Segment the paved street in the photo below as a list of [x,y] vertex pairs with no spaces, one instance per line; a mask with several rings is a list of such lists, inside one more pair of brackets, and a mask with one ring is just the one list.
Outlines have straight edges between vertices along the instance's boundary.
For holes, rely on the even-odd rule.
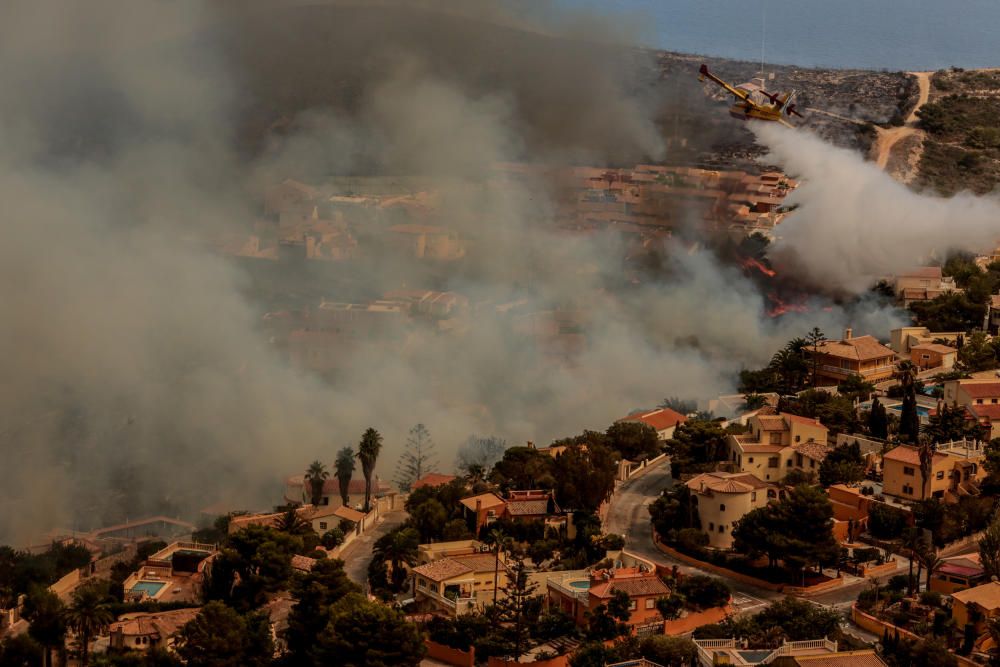
[[405,521],[407,514],[402,509],[384,514],[376,525],[345,548],[340,557],[345,563],[345,571],[351,580],[366,588],[367,579],[367,569],[372,557],[372,551],[375,541]]
[[[676,566],[683,574],[713,574],[684,564],[669,557],[658,549],[653,542],[648,506],[666,489],[671,487],[673,482],[668,461],[662,460],[624,483],[617,490],[610,504],[605,524],[605,532],[624,534],[628,550],[655,563],[668,566]],[[779,593],[727,579],[730,586],[734,591],[734,605],[740,613],[757,610],[770,600],[784,597]]]

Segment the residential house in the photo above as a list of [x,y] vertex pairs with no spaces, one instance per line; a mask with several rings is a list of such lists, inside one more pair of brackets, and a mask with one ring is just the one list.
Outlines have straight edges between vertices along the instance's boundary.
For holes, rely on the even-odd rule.
[[588,595],[588,608],[591,614],[601,605],[606,605],[621,590],[629,595],[630,618],[624,622],[632,628],[658,622],[662,624],[662,618],[656,607],[656,601],[660,598],[670,596],[670,590],[656,572],[643,567],[616,568],[595,570],[590,573]]
[[840,542],[854,542],[857,537],[867,529],[869,515],[873,507],[878,504],[890,505],[906,515],[909,523],[913,523],[912,513],[908,507],[896,501],[881,501],[876,499],[874,490],[869,486],[870,494],[861,493],[863,486],[840,484],[835,484],[825,489],[834,513],[834,533]]
[[353,523],[353,531],[357,534],[362,533],[365,513],[343,505],[335,506],[326,505],[313,508],[308,512],[304,518],[309,521],[314,531],[321,536],[330,530],[340,527],[342,521],[349,521]]
[[751,473],[737,473],[709,472],[701,474],[688,481],[686,485],[691,492],[691,500],[700,521],[702,531],[707,534],[710,547],[717,549],[730,549],[733,543],[732,530],[735,523],[750,511],[764,506],[772,499],[778,499],[778,490],[776,486],[762,481]]
[[978,552],[966,554],[943,559],[941,564],[932,574],[930,582],[930,590],[950,595],[956,592],[979,586],[988,580]]
[[929,301],[949,292],[960,291],[953,278],[943,276],[941,267],[920,267],[907,273],[896,275],[893,286],[897,299],[904,308],[917,301]]
[[155,648],[170,650],[173,646],[175,638],[179,630],[198,615],[200,608],[185,608],[176,610],[145,613],[133,613],[125,614],[109,626],[110,640],[110,647],[114,649],[145,651]]
[[391,226],[388,231],[393,235],[389,239],[409,255],[418,259],[450,261],[462,258],[465,254],[465,243],[459,237],[457,233],[443,227],[410,223]]
[[539,490],[528,490],[520,491],[512,490],[508,494],[501,517],[506,519],[522,521],[547,521],[551,518],[559,519],[563,516],[561,510],[556,502],[553,491]]
[[460,500],[463,507],[463,512],[468,524],[474,528],[474,534],[478,535],[482,527],[491,523],[501,516],[507,503],[494,493],[485,493]]
[[890,333],[890,348],[903,357],[908,357],[913,347],[926,344],[930,344],[943,342],[950,346],[957,347],[961,345],[965,337],[965,332],[931,332],[929,328],[920,326],[910,326],[893,329]]
[[434,610],[453,615],[472,612],[494,602],[494,592],[500,595],[508,580],[508,565],[503,551],[497,553],[477,553],[447,556],[413,568],[413,594],[416,601]]
[[[311,489],[304,479],[304,475],[294,475],[286,479],[284,498],[287,502],[305,505],[311,503]],[[397,491],[389,484],[375,475],[372,481],[372,500],[384,499],[389,509],[394,509],[399,501]],[[340,489],[339,481],[334,477],[324,481],[323,492],[318,506],[338,506],[343,504]],[[365,494],[365,480],[361,478],[355,478],[350,481],[348,488],[348,505],[356,509],[363,509]]]
[[699,667],[713,667],[719,665],[747,666],[770,665],[781,667],[885,667],[885,663],[879,658],[873,649],[867,649],[838,652],[838,643],[825,638],[821,639],[792,642],[783,641],[782,645],[773,649],[751,649],[735,638],[728,639],[694,639],[698,652],[698,659],[697,663]]
[[953,368],[957,359],[958,349],[938,343],[924,343],[910,348],[910,359],[913,365],[921,371],[935,368],[948,369]]
[[947,404],[964,406],[981,423],[991,429],[987,439],[1000,437],[1000,380],[994,379],[964,379],[947,381],[943,384],[943,401]]
[[748,420],[748,431],[744,434],[731,434],[727,440],[727,458],[731,466],[740,472],[754,474],[757,478],[769,482],[781,481],[792,469],[818,473],[819,465],[829,451],[828,440],[828,429],[817,420],[787,413],[772,414],[763,410]]
[[987,622],[991,619],[1000,617],[1000,582],[991,582],[971,588],[952,593],[952,618],[955,622],[957,628],[962,629],[967,625],[971,624],[975,626],[977,633],[985,632]]
[[977,482],[985,476],[986,472],[982,465],[984,454],[978,443],[950,443],[937,448],[932,454],[929,479],[925,487],[920,465],[920,450],[916,447],[905,445],[898,446],[883,455],[883,491],[885,495],[909,501],[921,501],[932,497],[955,503],[960,496],[978,494]]
[[645,424],[656,430],[658,438],[662,443],[671,438],[678,424],[686,422],[687,417],[680,413],[669,408],[660,408],[652,411],[636,411],[618,420],[620,422],[636,422]]
[[855,337],[851,329],[846,329],[843,339],[824,341],[818,345],[815,353],[811,347],[806,347],[805,352],[812,362],[815,356],[816,378],[819,385],[836,385],[853,376],[860,375],[864,380],[874,383],[891,378],[894,372],[895,352],[870,335]]

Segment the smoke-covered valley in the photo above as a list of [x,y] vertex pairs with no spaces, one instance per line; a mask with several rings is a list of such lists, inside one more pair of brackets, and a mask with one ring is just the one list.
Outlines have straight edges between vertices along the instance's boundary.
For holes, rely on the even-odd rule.
[[[631,243],[618,234],[571,235],[549,224],[557,200],[547,183],[497,177],[501,163],[617,165],[666,159],[671,153],[656,119],[672,105],[706,103],[659,87],[646,53],[618,45],[637,36],[606,31],[598,17],[567,15],[548,3],[498,18],[495,3],[464,3],[462,14],[440,14],[436,3],[298,5],[100,0],[89,4],[12,2],[0,10],[0,184],[5,200],[0,248],[4,317],[0,396],[0,483],[5,492],[0,541],[32,542],[51,529],[84,529],[153,513],[189,515],[209,502],[254,509],[279,501],[280,480],[318,458],[327,462],[371,425],[387,438],[378,471],[389,477],[409,427],[420,421],[430,429],[447,469],[457,447],[470,433],[539,442],[607,425],[630,410],[675,394],[698,399],[733,390],[738,370],[766,363],[777,346],[817,325],[834,336],[845,326],[883,336],[900,315],[862,295],[868,284],[849,278],[863,269],[847,262],[838,304],[821,295],[802,295],[809,309],[770,319],[764,290],[698,236],[696,215],[673,240],[653,240],[658,270],[636,269]],[[317,273],[303,289],[341,302],[397,288],[450,290],[465,296],[475,308],[457,332],[415,327],[402,340],[356,340],[333,376],[322,378],[293,367],[262,330],[261,319],[276,299],[253,270],[216,252],[216,240],[254,225],[266,188],[291,176],[308,183],[373,173],[419,178],[433,189],[432,221],[469,240],[468,255],[449,269],[429,271],[393,255],[372,254],[351,266],[348,276]],[[579,346],[557,360],[494,317],[495,306],[523,299],[542,313],[572,312]],[[780,232],[814,279],[839,270],[806,253],[826,240],[798,232],[798,214]],[[807,180],[813,169],[855,169],[845,158],[822,166],[795,156],[800,140],[774,137],[776,157]],[[807,183],[802,189],[803,217],[828,204]],[[934,246],[915,242],[898,261],[915,261]],[[267,274],[291,285],[303,275],[278,276]],[[536,18],[544,28],[524,30]]]

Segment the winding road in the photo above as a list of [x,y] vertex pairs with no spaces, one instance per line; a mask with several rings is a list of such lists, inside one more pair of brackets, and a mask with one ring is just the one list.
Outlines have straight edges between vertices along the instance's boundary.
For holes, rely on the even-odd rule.
[[[669,463],[663,459],[620,485],[616,490],[610,503],[605,521],[605,532],[622,534],[629,551],[652,562],[669,567],[677,566],[680,572],[687,574],[705,574],[718,577],[715,573],[704,571],[676,560],[659,550],[652,539],[652,528],[647,507],[666,489],[671,488],[674,482],[671,476]],[[724,577],[719,577],[725,579],[734,593],[733,600],[737,613],[755,612],[771,601],[785,598],[785,594],[762,588]],[[869,580],[854,578],[844,586],[809,598],[812,603],[835,609],[846,614],[860,592],[871,585]],[[883,583],[896,574],[907,571],[908,562],[897,555],[900,564],[896,571],[879,577]]]

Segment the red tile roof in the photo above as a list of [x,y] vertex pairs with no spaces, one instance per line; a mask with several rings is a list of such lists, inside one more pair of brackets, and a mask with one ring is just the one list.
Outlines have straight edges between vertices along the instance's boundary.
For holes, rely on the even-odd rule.
[[436,561],[422,565],[413,569],[413,572],[432,581],[439,582],[458,576],[474,572],[473,568],[457,560],[450,558],[443,558]]
[[658,431],[664,430],[675,426],[688,420],[684,415],[669,408],[663,408],[653,411],[640,411],[632,413],[618,421],[636,421],[647,424]]
[[505,505],[505,501],[493,493],[487,493],[465,498],[460,500],[461,504],[470,510],[475,511],[477,506],[477,501],[481,501],[481,508],[485,510]]
[[1000,382],[972,382],[968,383],[960,382],[960,387],[969,397],[974,399],[983,398],[989,398],[1000,397]]
[[436,473],[429,473],[412,483],[411,489],[416,489],[424,487],[436,487],[444,485],[453,481],[458,478],[453,475],[447,475]]
[[[918,466],[920,465],[919,450],[918,448],[906,445],[900,445],[889,451],[883,456],[883,460],[895,461]],[[934,458],[947,458],[947,455],[940,452],[934,451]]]
[[890,357],[894,357],[895,353],[892,349],[885,346],[872,336],[866,335],[838,341],[825,341],[818,346],[819,353],[826,354],[836,357],[863,361]]
[[988,419],[991,421],[995,421],[1000,420],[1000,404],[984,404],[980,405],[971,405],[967,407],[975,416],[981,419]]
[[613,598],[616,591],[623,591],[631,597],[642,596],[666,596],[670,595],[670,590],[662,580],[654,574],[650,574],[634,577],[613,578],[592,586],[589,590],[590,595],[602,599]]

